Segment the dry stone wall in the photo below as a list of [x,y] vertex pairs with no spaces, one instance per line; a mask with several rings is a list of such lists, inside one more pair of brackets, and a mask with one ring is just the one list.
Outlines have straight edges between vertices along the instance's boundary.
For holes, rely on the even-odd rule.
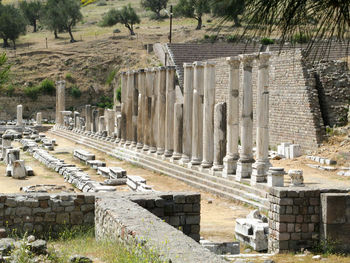
[[[283,142],[299,143],[304,150],[315,149],[322,141],[324,134],[324,126],[320,108],[318,93],[316,86],[316,81],[313,74],[307,70],[300,50],[298,50],[288,51],[274,52],[270,59],[271,63],[269,75],[270,77],[269,96],[270,106],[270,121],[269,125],[270,129],[270,144],[275,146]],[[217,62],[216,71],[216,102],[227,101],[227,90],[229,78],[229,68],[225,58],[210,60]],[[253,63],[252,81],[254,96],[253,101],[256,106],[257,74],[257,64]],[[241,67],[240,81],[243,81],[243,70]],[[254,106],[254,121],[256,114]],[[240,97],[242,94],[242,90],[240,90]]]

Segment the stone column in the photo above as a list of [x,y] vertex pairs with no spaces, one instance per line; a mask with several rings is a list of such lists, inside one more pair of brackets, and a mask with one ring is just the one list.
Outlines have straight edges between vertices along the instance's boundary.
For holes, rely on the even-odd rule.
[[80,115],[80,113],[76,111],[73,112],[73,117],[74,127],[75,129],[79,128],[77,127],[78,125],[78,121],[77,117],[81,116]]
[[133,139],[133,123],[132,125],[133,117],[133,99],[134,79],[134,72],[130,70],[127,74],[127,89],[126,96],[127,94],[126,103],[126,141],[125,145],[131,145],[131,143]]
[[91,124],[92,114],[91,105],[86,105],[85,108],[86,117],[85,130],[89,132],[91,131]]
[[38,126],[42,126],[42,113],[40,112],[38,112],[36,116],[36,125]]
[[174,115],[175,93],[175,66],[167,66],[166,75],[166,114],[165,121],[166,125],[165,132],[165,148],[164,157],[168,157],[172,156],[174,149]]
[[117,132],[117,137],[115,142],[118,143],[120,142],[121,138],[121,114],[119,114],[116,116]]
[[110,109],[107,109],[107,136],[112,137],[115,130],[115,111]]
[[239,71],[240,61],[238,57],[228,57],[226,60],[230,67],[229,76],[228,98],[227,105],[227,144],[226,155],[224,159],[224,167],[222,175],[225,177],[232,175],[236,173],[237,163],[239,156],[238,150],[239,136],[239,89],[240,73]]
[[180,160],[182,164],[189,162],[191,157],[192,151],[192,124],[193,90],[193,65],[190,63],[184,63],[183,68],[184,66],[184,94],[183,117],[183,135],[182,144],[183,142],[182,151],[182,156],[181,160]]
[[192,121],[192,152],[191,165],[200,165],[202,160],[203,138],[203,114],[204,76],[204,62],[193,62],[194,67],[193,96]]
[[183,104],[181,103],[175,103],[174,106],[174,138],[173,136],[174,142],[174,152],[172,156],[173,161],[174,160],[178,160],[181,158],[182,154],[182,144],[183,132],[182,134],[183,128]]
[[227,123],[226,116],[226,104],[227,103],[223,102],[215,105],[214,112],[214,158],[212,170],[213,172],[218,171],[222,171],[224,167],[223,164],[223,160],[225,156],[226,152],[226,127]]
[[98,126],[98,109],[95,108],[97,107],[93,107],[92,112],[92,130],[95,134],[97,132]]
[[267,177],[267,172],[271,164],[268,158],[269,136],[269,131],[268,127],[269,121],[269,94],[268,90],[269,84],[269,59],[271,54],[267,52],[265,53],[260,53],[259,56],[258,82],[257,91],[257,103],[256,112],[257,116],[256,121],[257,122],[256,126],[257,130],[256,135],[256,161],[253,165],[253,171],[251,179],[251,184],[254,185],[258,182],[265,182]]
[[23,124],[23,106],[21,105],[17,105],[17,121],[16,125],[18,126],[22,126]]
[[138,88],[138,71],[134,70],[133,73],[133,84],[131,92],[132,92],[132,147],[136,147],[137,143],[137,126],[138,106],[138,93],[139,95]]
[[105,127],[105,117],[103,116],[101,116],[97,119],[99,120],[98,131],[101,135],[102,133],[102,132],[106,130]]
[[143,151],[148,151],[150,147],[151,133],[151,126],[152,128],[151,121],[151,115],[152,111],[151,110],[152,104],[153,74],[152,70],[150,69],[146,69],[145,72],[145,86],[144,107],[143,117],[144,121],[144,139]]
[[204,66],[204,95],[203,118],[203,159],[201,164],[202,168],[207,168],[211,167],[213,162],[214,132],[213,128],[214,122],[214,115],[215,93],[215,63],[211,62],[206,62]]
[[253,99],[252,76],[252,67],[253,61],[256,57],[256,55],[240,55],[240,58],[243,65],[243,93],[242,102],[241,119],[242,123],[241,128],[241,148],[240,157],[237,164],[236,179],[237,181],[241,181],[242,178],[250,178],[252,171],[252,163],[254,163],[253,154],[252,147],[253,149]]
[[149,78],[150,84],[149,82],[151,89],[152,93],[151,108],[151,117],[150,138],[150,145],[149,152],[154,154],[157,150],[157,140],[158,136],[157,133],[158,129],[157,120],[157,94],[158,96],[157,87],[157,79],[159,75],[158,69],[157,68],[153,68],[151,72],[150,79]]
[[145,113],[144,114],[145,108],[145,89],[146,91],[145,82],[145,73],[144,69],[140,69],[138,72],[138,88],[139,92],[138,99],[138,105],[137,126],[137,149],[141,149],[143,148],[144,138],[144,127],[145,123],[144,119]]
[[56,123],[63,123],[63,120],[60,120],[60,113],[61,111],[65,111],[65,81],[57,81],[56,84]]
[[120,130],[120,144],[123,145],[126,141],[126,111],[127,91],[127,76],[126,72],[122,72],[121,75],[121,111]]
[[158,126],[157,133],[157,155],[163,155],[165,150],[165,128],[166,106],[166,68],[164,67],[159,67],[159,71],[158,73],[159,75],[157,79],[158,98],[157,99],[158,104],[157,107],[157,122]]

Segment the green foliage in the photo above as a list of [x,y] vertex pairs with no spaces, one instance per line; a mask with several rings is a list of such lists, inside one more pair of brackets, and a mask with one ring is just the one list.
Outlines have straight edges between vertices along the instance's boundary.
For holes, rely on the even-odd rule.
[[26,23],[25,19],[19,9],[18,9],[11,5],[1,5],[0,3],[0,38],[2,38],[4,42],[2,46],[7,47],[9,46],[8,41],[9,40],[13,42],[13,47],[16,48],[16,40],[21,34],[25,34],[26,30]]
[[141,0],[141,6],[155,13],[155,19],[160,19],[161,17],[160,11],[163,9],[166,9],[168,0]]
[[53,81],[48,79],[44,79],[41,83],[39,87],[40,91],[45,94],[52,95],[54,95],[56,90],[55,85]]
[[42,6],[42,2],[36,0],[28,2],[25,0],[20,2],[19,6],[24,16],[31,26],[33,26],[33,32],[36,32],[37,30],[37,21],[39,20],[41,12]]
[[274,40],[273,40],[269,38],[265,37],[261,39],[260,42],[262,45],[269,45],[274,44]]
[[83,17],[80,11],[81,5],[77,0],[48,0],[44,8],[43,21],[44,25],[49,29],[55,33],[55,37],[57,37],[57,33],[62,31],[66,31],[70,34],[71,42],[75,42],[72,32],[72,28],[80,21],[81,21]]
[[73,85],[70,89],[69,94],[70,92],[70,94],[73,98],[77,98],[76,99],[81,97],[82,93],[78,86],[77,85]]
[[117,101],[121,103],[121,85],[119,85],[119,86],[116,90],[116,97]]
[[100,25],[104,27],[108,26],[112,26],[119,23],[124,25],[125,27],[129,29],[131,35],[135,35],[134,30],[134,25],[140,23],[140,19],[136,12],[135,11],[131,6],[129,3],[127,6],[123,6],[122,9],[111,9],[104,15]]
[[107,6],[107,5],[106,1],[100,1],[95,5],[98,6]]
[[15,87],[12,85],[8,85],[5,89],[4,94],[5,92],[6,96],[11,97],[14,95],[15,91]]
[[174,7],[174,15],[177,16],[184,17],[193,18],[197,20],[197,25],[196,30],[197,30],[201,29],[202,25],[202,18],[203,14],[211,12],[210,11],[210,6],[209,1],[205,0],[179,0],[178,4]]
[[203,38],[205,39],[203,40],[206,40],[212,43],[214,43],[217,39],[219,37],[215,34],[213,35],[209,35],[205,34]]
[[34,101],[36,101],[38,97],[41,90],[40,91],[40,86],[28,86],[30,87],[25,87],[24,90],[24,94],[28,97],[32,99]]
[[110,71],[107,77],[106,81],[106,85],[107,85],[109,86],[113,81],[118,71],[117,69],[114,69]]
[[226,41],[230,43],[233,43],[238,41],[239,37],[236,35],[230,35],[226,36]]
[[240,23],[239,15],[242,15],[245,10],[245,0],[223,0],[219,1],[215,0],[211,0],[212,4],[211,6],[212,8],[212,12],[214,16],[222,18],[226,21],[234,21],[234,24],[236,27],[241,26],[241,21]]
[[308,43],[310,40],[310,36],[307,35],[301,32],[299,33],[297,33],[292,36],[291,42],[295,44],[296,43],[302,44],[304,43]]
[[65,76],[65,78],[68,82],[73,83],[75,82],[75,80],[72,75],[71,73],[67,73]]
[[6,53],[2,53],[1,55],[0,53],[0,88],[7,82],[9,78],[9,74],[11,66],[7,62],[7,58]]
[[111,108],[109,109],[113,108],[113,99],[107,96],[102,96],[99,98],[99,102],[95,105],[98,106],[100,108]]

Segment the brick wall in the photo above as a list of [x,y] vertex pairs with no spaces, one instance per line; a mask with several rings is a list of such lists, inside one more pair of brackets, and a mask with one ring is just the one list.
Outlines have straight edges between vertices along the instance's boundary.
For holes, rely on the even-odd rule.
[[[269,89],[270,95],[270,145],[276,145],[282,142],[290,142],[299,143],[304,149],[315,149],[321,143],[324,133],[324,128],[319,101],[315,78],[307,69],[304,64],[300,50],[288,51],[274,52],[271,59],[270,76],[270,85]],[[229,68],[224,58],[210,60],[217,62],[216,73],[216,102],[227,101],[227,89],[229,78]],[[257,74],[257,64],[255,63],[253,67],[253,77],[254,105],[256,104]],[[243,70],[241,68],[241,76],[240,81],[242,81]],[[256,115],[254,106],[254,116]],[[243,92],[240,91],[240,97]]]

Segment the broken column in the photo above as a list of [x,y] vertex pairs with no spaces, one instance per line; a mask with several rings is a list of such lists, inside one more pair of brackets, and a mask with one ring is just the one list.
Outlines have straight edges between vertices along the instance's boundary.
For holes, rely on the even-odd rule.
[[98,130],[98,113],[99,113],[97,108],[95,107],[93,107],[92,110],[92,130],[95,134]]
[[193,89],[193,98],[192,121],[192,152],[191,165],[200,165],[202,160],[203,138],[203,97],[204,65],[202,62],[194,62],[194,71],[193,76],[194,74]]
[[150,147],[151,135],[151,126],[152,128],[151,121],[151,115],[152,111],[151,110],[152,104],[153,74],[152,70],[150,69],[145,69],[145,86],[144,107],[144,113],[143,111],[144,117],[144,139],[143,151],[148,151]]
[[182,141],[183,135],[182,137],[183,125],[183,104],[181,103],[175,103],[174,106],[174,138],[173,136],[174,142],[174,151],[172,157],[173,160],[178,160],[181,158],[182,154]]
[[166,106],[166,68],[164,67],[159,67],[159,75],[157,81],[158,96],[157,103],[158,101],[157,110],[157,122],[158,126],[157,133],[157,155],[163,155],[165,150],[165,128]]
[[40,112],[38,112],[36,116],[36,125],[38,126],[42,126],[42,113]]
[[133,73],[134,73],[132,91],[132,144],[131,142],[132,147],[136,147],[137,141],[137,126],[138,106],[138,93],[139,95],[138,88],[138,71],[134,70]]
[[138,88],[139,92],[138,99],[138,105],[137,126],[137,149],[141,149],[143,148],[144,138],[144,127],[145,123],[144,119],[145,115],[145,89],[146,91],[145,82],[145,73],[144,69],[140,69],[138,72]]
[[127,71],[127,86],[126,97],[127,95],[126,102],[126,141],[125,145],[127,146],[132,144],[131,143],[133,138],[133,99],[134,79],[134,73],[133,71],[129,71],[128,73]]
[[105,128],[105,118],[104,116],[100,116],[99,118],[99,122],[98,131],[100,134],[101,136],[102,134],[106,129]]
[[85,120],[85,130],[89,132],[90,130],[91,132],[91,122],[92,116],[91,105],[86,105],[85,108],[85,115],[86,113]]
[[213,162],[214,132],[213,126],[214,124],[214,115],[215,93],[215,62],[206,62],[204,66],[204,96],[203,119],[203,159],[201,165],[202,168],[207,168],[211,167]]
[[80,113],[76,111],[73,112],[73,117],[74,127],[73,128],[77,129],[78,127],[78,119],[80,115]]
[[61,81],[57,81],[56,84],[56,123],[57,124],[63,125],[63,120],[59,118],[61,117],[60,113],[61,111],[65,111],[65,81],[63,80]]
[[120,143],[123,144],[126,142],[126,109],[127,91],[127,77],[126,72],[122,72],[121,75],[121,111],[120,130]]
[[241,127],[241,148],[240,157],[237,164],[236,180],[240,182],[242,178],[250,178],[252,171],[252,163],[254,163],[253,154],[253,100],[252,77],[252,65],[256,55],[240,55],[240,58],[243,65],[243,89],[241,117],[242,124]]
[[106,124],[107,122],[107,128],[106,126],[107,132],[107,136],[112,137],[114,133],[115,127],[115,111],[110,109],[107,109],[107,120]]
[[166,125],[165,130],[165,149],[164,156],[168,157],[172,156],[174,149],[174,111],[175,97],[176,99],[175,92],[175,66],[167,66],[166,73],[166,112],[165,121]]
[[238,149],[239,137],[239,75],[239,71],[240,61],[238,57],[228,57],[226,60],[230,67],[229,76],[228,98],[227,103],[227,144],[226,155],[224,159],[224,167],[222,175],[225,177],[232,175],[236,173],[237,161],[239,157]]
[[269,83],[269,59],[271,55],[270,53],[260,53],[259,56],[258,81],[257,90],[257,103],[256,112],[257,116],[256,121],[256,161],[253,165],[253,168],[251,180],[251,184],[254,185],[258,182],[265,182],[266,180],[268,170],[271,165],[268,158],[269,136],[268,123],[269,125],[269,93],[268,89]]
[[214,172],[217,171],[222,171],[223,169],[223,160],[225,156],[226,152],[226,124],[227,126],[226,119],[226,104],[227,103],[223,102],[215,105],[214,112],[214,155],[212,171]]
[[189,162],[191,157],[192,151],[192,110],[193,104],[192,106],[193,100],[193,65],[190,63],[183,63],[184,71],[184,93],[183,116],[183,131],[182,148],[182,152],[181,163],[183,164]]
[[18,126],[22,126],[23,124],[23,106],[21,105],[17,105],[17,121],[16,125]]

